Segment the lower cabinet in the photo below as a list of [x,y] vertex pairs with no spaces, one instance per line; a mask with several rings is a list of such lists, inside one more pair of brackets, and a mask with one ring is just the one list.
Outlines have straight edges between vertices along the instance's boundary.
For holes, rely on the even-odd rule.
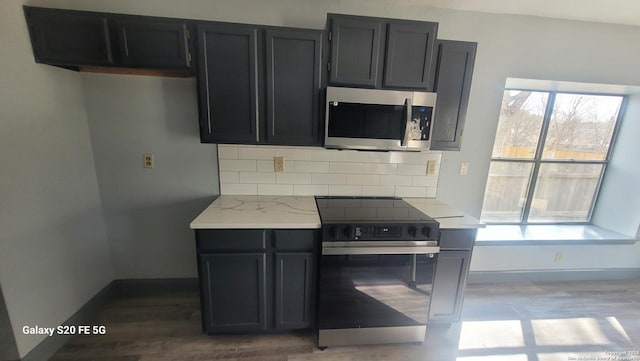
[[196,230],[203,331],[209,333],[254,332],[277,330],[304,329],[312,326],[315,292],[315,259],[319,230]]
[[442,230],[440,240],[441,250],[438,257],[434,279],[431,303],[429,314],[429,323],[435,324],[436,323],[449,324],[460,320],[461,313],[465,288],[472,254],[472,250],[476,234],[476,230]]
[[225,331],[230,332],[266,329],[266,253],[239,253],[237,254],[204,254],[199,256],[201,271],[200,269],[203,315],[203,323],[205,331]]

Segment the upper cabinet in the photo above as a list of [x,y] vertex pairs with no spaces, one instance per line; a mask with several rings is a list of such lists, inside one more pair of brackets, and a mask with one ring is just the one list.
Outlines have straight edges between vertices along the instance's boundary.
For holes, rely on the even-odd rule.
[[24,9],[29,29],[36,62],[76,69],[89,66],[96,67],[116,67],[179,70],[189,70],[191,66],[191,43],[189,37],[189,25],[186,21],[173,19],[54,9],[29,7],[25,5]]
[[434,43],[437,32],[437,23],[387,19],[330,14],[328,16],[331,57],[328,64],[330,85],[379,88],[394,88],[427,90],[430,83],[431,66]]
[[255,144],[259,142],[258,123],[260,119],[258,67],[258,27],[230,24],[206,23],[197,25],[197,32],[199,48],[198,63],[198,81],[201,142],[206,143],[232,143]]
[[109,23],[107,17],[101,14],[52,9],[24,7],[25,12],[36,62],[41,63],[64,66],[76,66],[80,64],[98,66],[112,66],[114,62],[110,37]]
[[319,145],[321,127],[319,105],[321,93],[320,72],[322,31],[290,28],[273,28],[210,22],[198,24],[197,32],[199,48],[198,63],[198,81],[200,113],[200,133],[202,143],[280,144],[293,145]]
[[265,143],[287,145],[291,144],[304,145],[319,145],[322,122],[320,121],[321,73],[320,69],[322,41],[322,32],[315,30],[293,29],[266,30],[266,113],[264,125]]
[[118,18],[114,21],[120,53],[120,58],[122,65],[130,67],[157,68],[189,68],[191,64],[191,55],[189,43],[190,34],[187,23],[183,21],[173,21],[168,19],[148,18]]
[[437,92],[437,104],[435,109],[431,145],[431,150],[460,150],[462,136],[466,115],[477,44],[473,42],[438,40],[436,44],[437,48],[433,91]]

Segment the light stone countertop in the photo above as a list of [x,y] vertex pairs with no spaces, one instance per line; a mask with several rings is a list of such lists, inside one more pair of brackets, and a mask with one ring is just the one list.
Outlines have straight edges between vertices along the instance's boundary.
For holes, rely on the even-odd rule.
[[190,224],[190,229],[204,229],[265,228],[282,229],[286,228],[307,229],[315,229],[320,228],[321,224],[314,197],[310,196],[261,196],[221,195],[196,218]]
[[483,228],[487,226],[485,224],[477,219],[467,215],[461,211],[445,203],[434,198],[415,198],[403,197],[405,201],[436,220],[440,223],[440,229],[460,229]]
[[[316,229],[321,227],[321,222],[313,196],[263,196],[221,195],[190,224],[190,229],[210,229],[267,228]],[[458,229],[485,228],[484,224],[478,220],[434,198],[406,198],[402,199],[438,221],[441,229]]]

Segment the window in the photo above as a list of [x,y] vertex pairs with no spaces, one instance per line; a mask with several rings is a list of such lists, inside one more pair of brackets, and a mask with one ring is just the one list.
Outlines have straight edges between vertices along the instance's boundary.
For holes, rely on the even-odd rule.
[[605,172],[624,97],[616,95],[582,94],[563,92],[507,89],[504,93],[486,189],[481,217],[483,221],[490,223],[589,223],[602,178]]

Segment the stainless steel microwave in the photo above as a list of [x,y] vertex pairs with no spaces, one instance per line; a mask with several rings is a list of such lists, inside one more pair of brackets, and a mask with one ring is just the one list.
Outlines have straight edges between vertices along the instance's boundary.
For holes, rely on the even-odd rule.
[[358,88],[327,87],[326,95],[325,148],[372,150],[384,150],[417,151],[429,149],[432,129],[432,118],[436,103],[436,94],[427,92],[364,89]]

